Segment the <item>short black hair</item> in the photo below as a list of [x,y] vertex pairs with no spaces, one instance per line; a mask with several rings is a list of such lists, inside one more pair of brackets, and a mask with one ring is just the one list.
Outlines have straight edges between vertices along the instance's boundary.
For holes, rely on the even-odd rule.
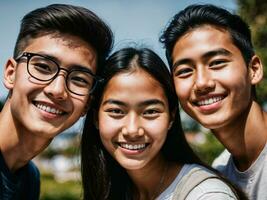
[[19,33],[13,54],[14,58],[18,57],[29,44],[30,40],[44,35],[53,34],[69,34],[78,37],[89,44],[97,53],[97,64],[99,65],[105,61],[103,60],[107,57],[111,50],[113,45],[113,34],[110,28],[94,13],[86,8],[72,5],[62,4],[52,4],[45,7],[42,7],[34,10],[25,15],[22,20]]
[[205,25],[211,25],[215,26],[220,27],[228,31],[235,46],[240,50],[245,61],[248,66],[251,59],[255,53],[253,47],[251,39],[251,32],[247,23],[239,16],[231,13],[225,9],[209,4],[194,4],[187,7],[183,10],[176,14],[171,20],[167,27],[163,32],[160,38],[160,41],[164,46],[166,50],[166,56],[170,67],[172,67],[172,59],[171,55],[175,44],[180,38],[188,32],[195,28]]

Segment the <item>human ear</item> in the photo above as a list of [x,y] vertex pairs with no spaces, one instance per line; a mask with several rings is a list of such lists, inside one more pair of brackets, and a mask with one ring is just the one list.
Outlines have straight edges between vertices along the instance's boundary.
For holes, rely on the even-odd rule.
[[256,55],[254,55],[251,59],[251,60],[248,67],[249,71],[250,79],[252,85],[256,85],[257,84],[262,80],[263,76],[263,68],[260,58]]
[[17,62],[12,58],[8,59],[8,60],[5,65],[4,72],[4,78],[3,82],[6,88],[10,90],[12,90],[14,86],[15,79],[17,66]]

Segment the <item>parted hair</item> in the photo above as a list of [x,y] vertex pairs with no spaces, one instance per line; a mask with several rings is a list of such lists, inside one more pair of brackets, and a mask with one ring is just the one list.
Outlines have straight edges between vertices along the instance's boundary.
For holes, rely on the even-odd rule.
[[62,4],[52,4],[45,7],[42,7],[34,10],[25,15],[22,20],[13,55],[15,58],[18,57],[29,44],[30,40],[44,35],[53,34],[68,34],[79,37],[81,39],[91,46],[97,53],[97,61],[98,65],[101,65],[110,52],[112,48],[113,44],[113,34],[111,30],[106,23],[102,20],[94,13],[86,8],[72,5]]

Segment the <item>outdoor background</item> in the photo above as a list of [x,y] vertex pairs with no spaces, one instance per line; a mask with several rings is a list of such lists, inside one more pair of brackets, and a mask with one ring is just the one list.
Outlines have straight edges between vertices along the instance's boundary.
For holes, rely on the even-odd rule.
[[[136,0],[132,1],[122,0],[93,0],[67,1],[37,0],[33,1],[27,0],[0,0],[0,25],[1,29],[0,46],[0,73],[2,79],[3,69],[6,61],[12,54],[19,28],[21,18],[28,12],[36,8],[44,6],[53,3],[64,3],[77,5],[86,7],[93,11],[112,27],[115,37],[115,42],[114,51],[129,44],[141,46],[143,45],[151,48],[159,54],[166,63],[164,52],[158,40],[160,34],[163,29],[172,16],[188,5],[194,3],[209,3],[224,7],[232,12],[238,13],[250,24],[257,53],[263,58],[263,63],[267,63],[267,13],[266,15],[267,3],[265,0],[205,0],[201,1],[191,0]],[[61,199],[68,200],[81,199],[81,188],[79,166],[79,156],[80,134],[82,123],[82,119],[74,125],[74,126],[63,133],[54,140],[46,151],[33,160],[40,169],[42,174],[41,187],[41,200],[52,200]],[[200,126],[186,115],[182,112],[183,127],[186,132],[187,139],[201,158],[210,163],[223,149],[209,131]],[[258,100],[265,107],[267,96],[267,92],[266,75],[261,85],[257,88]],[[0,81],[0,109],[8,92],[4,87],[2,81]]]

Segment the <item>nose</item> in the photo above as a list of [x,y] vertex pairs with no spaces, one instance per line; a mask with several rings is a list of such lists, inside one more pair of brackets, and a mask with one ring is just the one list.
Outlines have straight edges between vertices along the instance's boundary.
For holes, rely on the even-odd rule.
[[67,90],[65,82],[65,76],[62,74],[60,74],[54,79],[44,88],[44,92],[49,96],[55,99],[60,100],[65,100],[67,97]]
[[133,138],[140,137],[144,135],[144,130],[141,125],[140,120],[139,120],[137,115],[133,113],[132,113],[125,122],[125,124],[122,130],[123,135],[128,137]]
[[201,93],[199,94],[206,93],[207,93],[211,91],[215,88],[215,82],[212,77],[212,76],[209,71],[202,68],[198,69],[200,70],[197,70],[195,79],[194,90],[197,93]]

